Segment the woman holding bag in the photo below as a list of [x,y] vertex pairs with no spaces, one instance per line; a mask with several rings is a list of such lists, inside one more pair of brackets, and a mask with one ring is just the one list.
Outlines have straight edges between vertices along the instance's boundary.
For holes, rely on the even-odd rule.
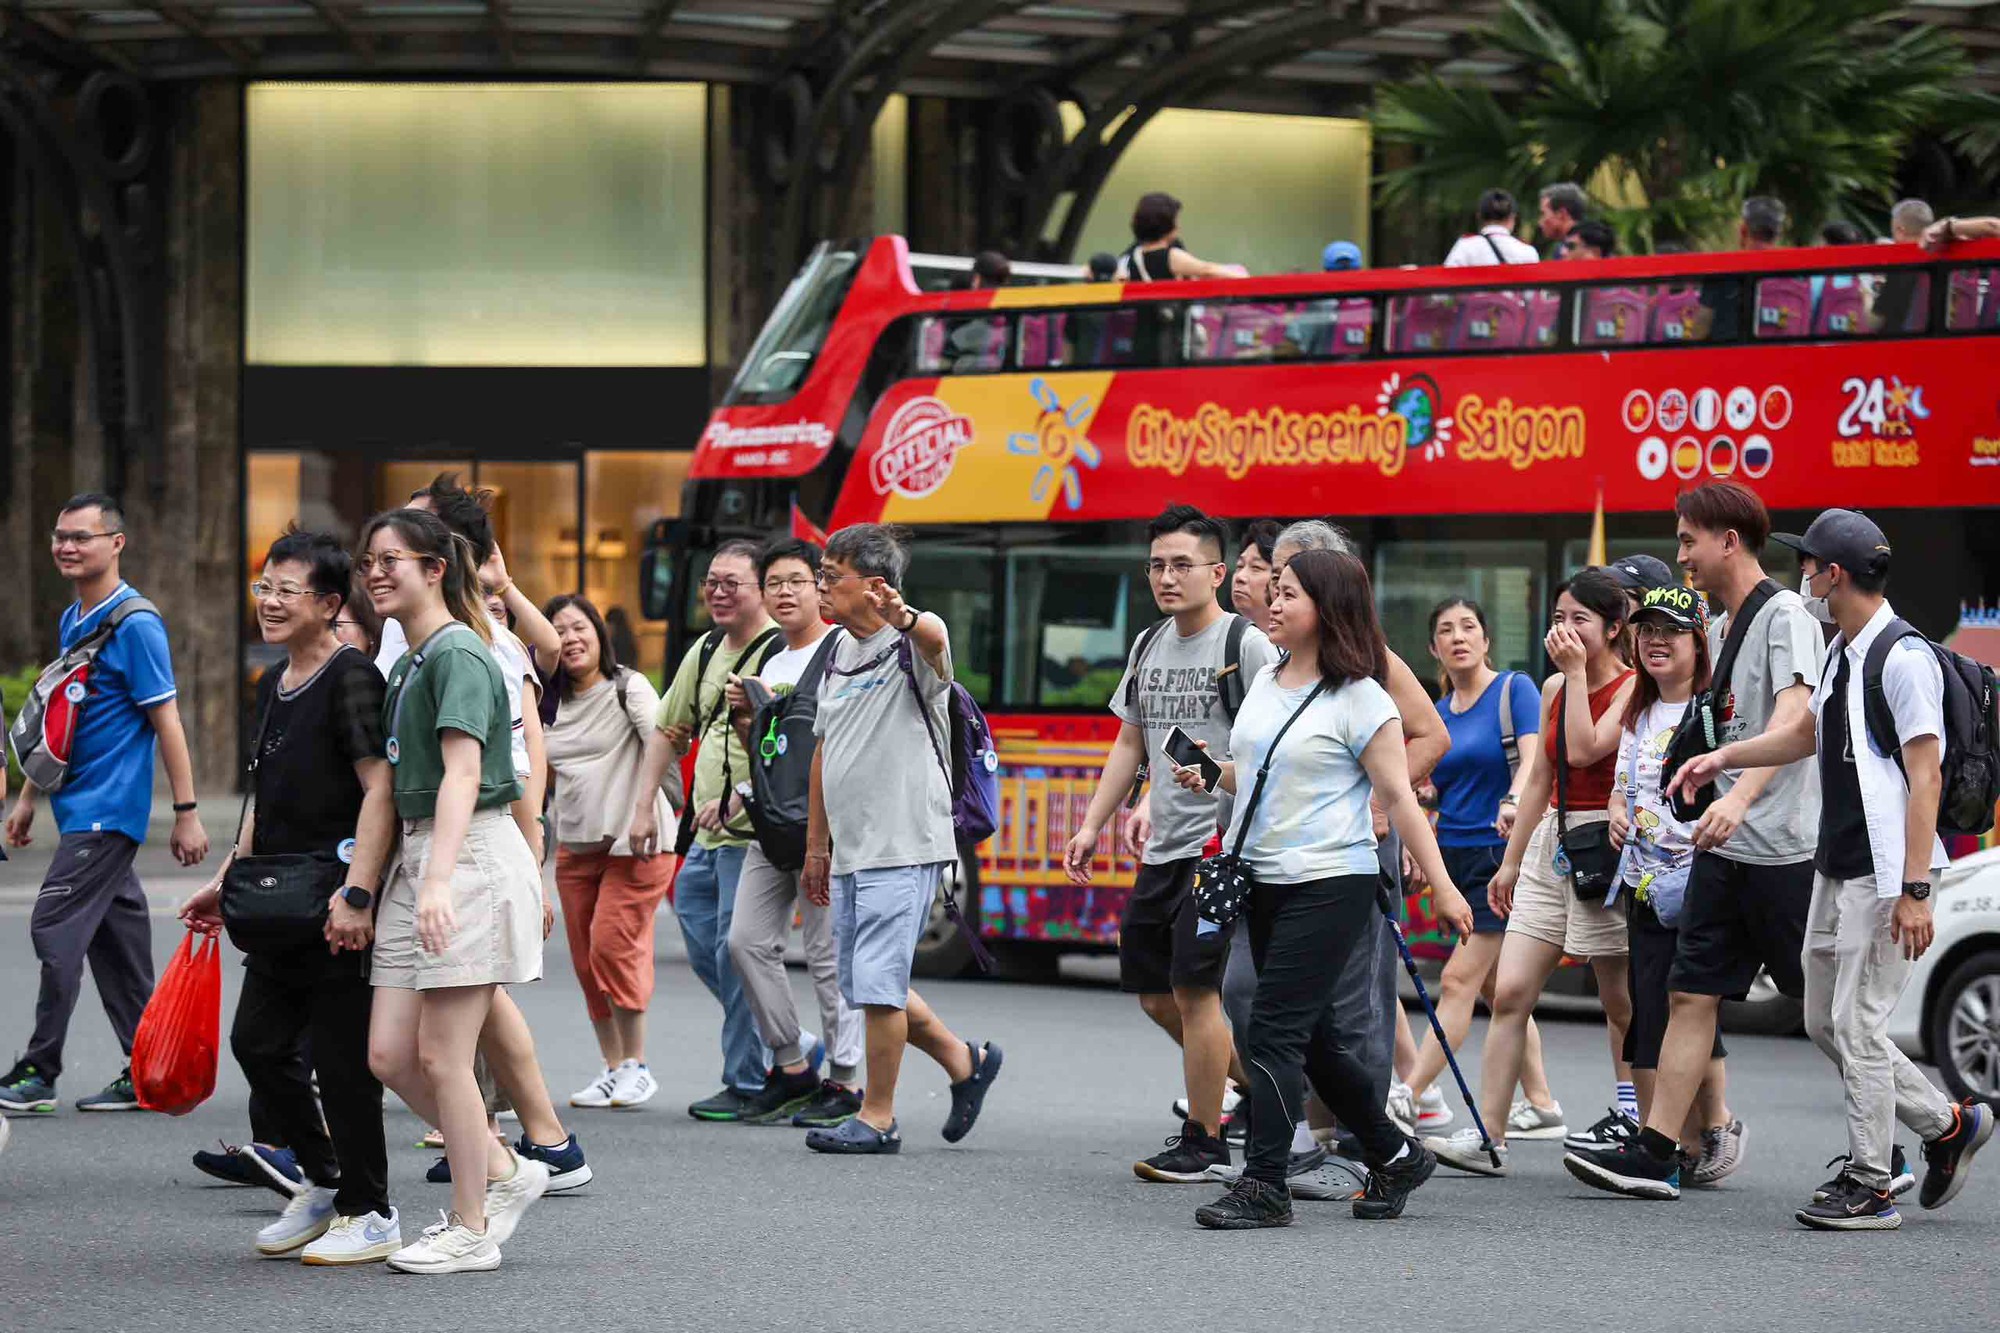
[[1586,567],[1559,588],[1545,650],[1558,671],[1544,684],[1537,757],[1521,778],[1518,809],[1504,861],[1488,885],[1489,904],[1509,921],[1498,959],[1490,1021],[1481,1066],[1481,1111],[1501,1160],[1495,1166],[1474,1128],[1424,1141],[1443,1163],[1475,1174],[1506,1175],[1505,1133],[1513,1092],[1521,1072],[1529,1018],[1547,980],[1565,955],[1591,960],[1606,1017],[1614,1066],[1623,1085],[1630,1082],[1621,1055],[1630,1014],[1624,922],[1620,913],[1603,904],[1615,872],[1616,854],[1610,846],[1606,805],[1610,796],[1625,708],[1634,688],[1633,673],[1619,654],[1628,612],[1624,591],[1607,570]]
[[[341,642],[336,633],[352,585],[350,560],[337,538],[291,529],[271,547],[253,589],[263,641],[286,650],[284,666],[267,671],[259,686],[250,787],[236,845],[213,880],[181,906],[188,927],[213,935],[225,925],[246,956],[246,973],[231,1035],[232,1048],[274,1132],[294,1152],[305,1181],[277,1221],[260,1230],[255,1247],[263,1256],[334,1266],[382,1260],[401,1247],[398,1212],[388,1203],[381,1085],[369,1071],[369,948],[374,926],[374,897],[395,832],[381,715],[383,683],[366,655]],[[298,1048],[307,1039],[321,1094],[317,1100]]]
[[[586,597],[567,595],[554,598],[544,610],[559,636],[559,701],[556,719],[546,736],[547,759],[554,782],[553,815],[557,882],[572,959],[603,1060],[602,1074],[568,1100],[582,1108],[633,1107],[650,1099],[659,1089],[645,1058],[645,1023],[654,983],[654,921],[676,866],[672,856],[635,857],[626,838],[658,696],[647,677],[618,664],[602,615]],[[653,795],[656,819],[663,828],[669,819],[667,799],[658,790]]]
[[[1247,882],[1241,904],[1258,973],[1245,1062],[1251,1074],[1252,1130],[1243,1174],[1222,1199],[1196,1210],[1197,1223],[1215,1230],[1289,1225],[1293,1217],[1285,1170],[1294,1126],[1302,1116],[1304,1077],[1361,1145],[1370,1169],[1367,1190],[1351,1204],[1355,1218],[1393,1219],[1434,1168],[1434,1158],[1389,1119],[1363,1063],[1331,1036],[1330,1004],[1336,979],[1356,940],[1371,939],[1379,878],[1369,798],[1375,798],[1431,883],[1438,918],[1463,936],[1472,930],[1471,910],[1446,873],[1431,828],[1410,787],[1399,715],[1383,685],[1387,655],[1365,566],[1345,552],[1315,550],[1296,555],[1274,582],[1268,633],[1287,658],[1259,672],[1237,716],[1219,786],[1238,795],[1224,843]],[[1201,771],[1183,767],[1173,775],[1184,788],[1202,789]],[[1217,921],[1199,878],[1196,894],[1206,924]],[[1229,881],[1208,863],[1201,872],[1210,884]]]

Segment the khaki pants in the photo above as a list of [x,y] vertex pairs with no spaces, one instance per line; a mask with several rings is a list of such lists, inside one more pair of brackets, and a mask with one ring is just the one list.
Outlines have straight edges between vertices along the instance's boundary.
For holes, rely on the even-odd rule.
[[1955,1122],[1950,1102],[1890,1041],[1885,1028],[1913,968],[1889,933],[1895,898],[1877,898],[1874,876],[1838,881],[1816,874],[1808,918],[1804,959],[1805,1019],[1808,1034],[1841,1072],[1848,1118],[1850,1173],[1871,1189],[1887,1189],[1895,1122],[1899,1120],[1927,1141],[1947,1132]]
[[785,964],[785,951],[795,907],[801,920],[803,947],[819,1011],[830,1074],[837,1082],[852,1083],[863,1057],[863,1016],[846,1004],[841,994],[830,909],[810,903],[799,887],[798,874],[775,868],[758,845],[753,843],[745,852],[728,942],[732,961],[763,1041],[771,1048],[774,1067],[802,1060],[800,1023]]

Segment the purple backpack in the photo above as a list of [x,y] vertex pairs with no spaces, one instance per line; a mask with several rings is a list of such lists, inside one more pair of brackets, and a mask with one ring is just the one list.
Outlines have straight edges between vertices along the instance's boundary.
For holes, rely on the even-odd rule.
[[914,669],[910,640],[905,635],[897,643],[898,663],[914,695],[935,756],[948,781],[956,840],[962,849],[971,850],[988,839],[997,831],[999,809],[998,758],[987,719],[968,691],[954,680],[949,687],[948,723],[951,747],[948,761],[931,723],[929,712]]

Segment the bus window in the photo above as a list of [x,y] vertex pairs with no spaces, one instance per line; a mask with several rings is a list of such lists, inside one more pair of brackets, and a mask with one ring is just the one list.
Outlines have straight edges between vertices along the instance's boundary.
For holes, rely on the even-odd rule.
[[1460,299],[1457,293],[1426,293],[1392,298],[1388,310],[1391,349],[1398,353],[1440,351],[1448,349],[1452,332],[1456,326]]
[[1189,313],[1187,355],[1193,361],[1283,360],[1330,357],[1355,357],[1367,354],[1373,338],[1374,302],[1368,296],[1259,303],[1239,302],[1192,306]]
[[915,362],[916,372],[923,375],[981,373],[1002,369],[1006,358],[1009,320],[1005,315],[979,315],[929,316],[919,321]]
[[790,397],[804,381],[843,303],[861,258],[851,251],[835,251],[823,242],[792,280],[753,345],[724,400],[724,405],[780,402]]
[[1575,308],[1574,344],[1581,347],[1588,347],[1642,344],[1652,340],[1654,314],[1657,295],[1654,287],[1623,285],[1588,289],[1579,293]]
[[1104,707],[1122,675],[1129,647],[1139,629],[1157,617],[1145,571],[1146,547],[1135,545],[1108,547],[1040,546],[1009,549],[1006,566],[1008,619],[1002,705]]
[[1542,637],[1548,627],[1545,542],[1538,540],[1425,540],[1380,542],[1374,552],[1374,578],[1380,619],[1390,647],[1420,670],[1432,661],[1429,652],[1429,617],[1433,606],[1449,597],[1471,597],[1487,611],[1492,663],[1498,670],[1540,670]]
[[1947,287],[1945,328],[1955,332],[2000,329],[2000,266],[1978,268],[1962,268],[1951,272]]
[[1848,272],[1765,278],[1757,283],[1754,335],[1763,340],[1791,338],[1842,339],[1922,333],[1928,326],[1930,274],[1916,269],[1899,268],[1883,271]]
[[909,603],[940,615],[951,629],[954,676],[983,706],[992,700],[992,667],[994,639],[999,631],[994,619],[994,579],[995,553],[992,548],[942,541],[920,532],[913,542],[910,565],[905,578],[904,593]]
[[1556,292],[1537,290],[1508,290],[1466,293],[1461,299],[1451,346],[1458,350],[1519,350],[1548,343],[1543,331],[1553,333],[1553,322],[1537,327],[1537,322],[1552,300],[1559,304],[1560,298]]

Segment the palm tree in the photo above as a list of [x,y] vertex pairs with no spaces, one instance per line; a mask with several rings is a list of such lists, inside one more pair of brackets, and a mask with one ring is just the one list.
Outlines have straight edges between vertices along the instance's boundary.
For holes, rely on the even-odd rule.
[[1372,121],[1380,143],[1409,145],[1415,160],[1378,178],[1384,204],[1445,206],[1464,211],[1481,190],[1498,183],[1529,199],[1541,183],[1568,179],[1584,183],[1628,242],[1647,248],[1656,237],[1721,238],[1746,194],[1776,194],[1801,226],[1887,204],[1904,148],[1915,133],[1946,122],[1967,127],[1956,140],[1978,152],[1978,126],[1992,126],[2000,101],[1962,88],[1968,61],[1949,35],[1892,21],[1902,5],[1893,0],[1510,0],[1492,28],[1476,37],[1519,61],[1529,88],[1504,100],[1481,87],[1445,83],[1432,76],[1380,89]]

